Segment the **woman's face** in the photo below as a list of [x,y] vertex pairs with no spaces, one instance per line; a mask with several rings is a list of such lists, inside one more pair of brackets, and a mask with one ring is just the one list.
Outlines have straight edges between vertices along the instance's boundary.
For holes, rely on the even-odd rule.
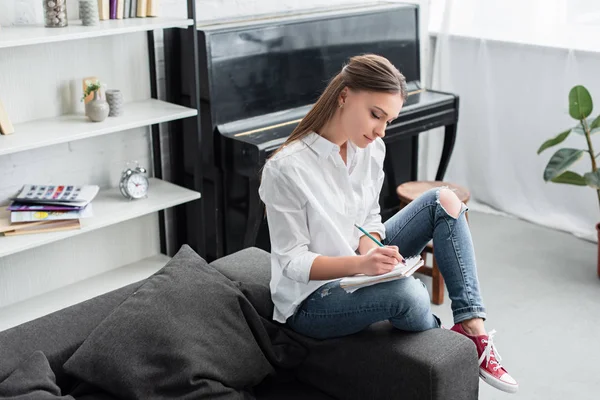
[[387,125],[397,118],[400,111],[403,105],[403,101],[400,93],[394,94],[388,93],[361,91],[354,91],[347,88],[341,94],[340,102],[343,102],[343,107],[337,111],[340,113],[342,128],[348,137],[357,147],[364,148],[374,141],[378,137],[384,137]]

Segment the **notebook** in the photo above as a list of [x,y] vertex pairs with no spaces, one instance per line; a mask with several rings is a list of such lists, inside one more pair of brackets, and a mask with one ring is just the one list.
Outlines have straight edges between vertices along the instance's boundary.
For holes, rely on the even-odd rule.
[[391,271],[387,273],[375,276],[363,275],[362,274],[349,277],[342,278],[339,285],[346,290],[346,292],[351,293],[363,287],[370,286],[378,283],[390,281],[392,280],[405,278],[411,275],[422,266],[424,265],[424,260],[419,255],[407,258],[405,258],[405,264],[400,263]]

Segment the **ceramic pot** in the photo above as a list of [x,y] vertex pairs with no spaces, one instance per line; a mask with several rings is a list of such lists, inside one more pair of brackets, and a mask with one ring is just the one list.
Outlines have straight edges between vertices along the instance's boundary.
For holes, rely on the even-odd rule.
[[110,108],[108,104],[105,99],[101,98],[98,90],[94,92],[94,96],[92,100],[85,105],[85,113],[91,121],[100,122],[107,118]]

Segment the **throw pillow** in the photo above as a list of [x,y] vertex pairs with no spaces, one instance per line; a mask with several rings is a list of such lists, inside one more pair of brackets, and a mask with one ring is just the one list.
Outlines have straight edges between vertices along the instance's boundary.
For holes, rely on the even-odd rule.
[[210,266],[188,246],[184,245],[165,267],[149,278],[98,326],[64,365],[65,372],[121,398],[134,399],[243,399],[249,396],[247,391],[274,371],[265,354],[272,352],[269,336],[262,325],[260,317],[234,283]]
[[45,355],[42,351],[35,351],[14,371],[4,381],[0,383],[0,399],[7,400],[31,400],[68,399],[73,400],[72,396],[61,396],[61,389],[57,386],[54,374]]

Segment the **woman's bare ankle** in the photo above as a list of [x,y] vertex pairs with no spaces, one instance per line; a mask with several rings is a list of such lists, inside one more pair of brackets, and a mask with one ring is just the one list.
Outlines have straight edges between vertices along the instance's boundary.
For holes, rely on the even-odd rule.
[[461,324],[467,334],[477,336],[482,335],[486,335],[486,331],[484,325],[483,319],[479,318],[475,318],[468,320],[462,321]]

